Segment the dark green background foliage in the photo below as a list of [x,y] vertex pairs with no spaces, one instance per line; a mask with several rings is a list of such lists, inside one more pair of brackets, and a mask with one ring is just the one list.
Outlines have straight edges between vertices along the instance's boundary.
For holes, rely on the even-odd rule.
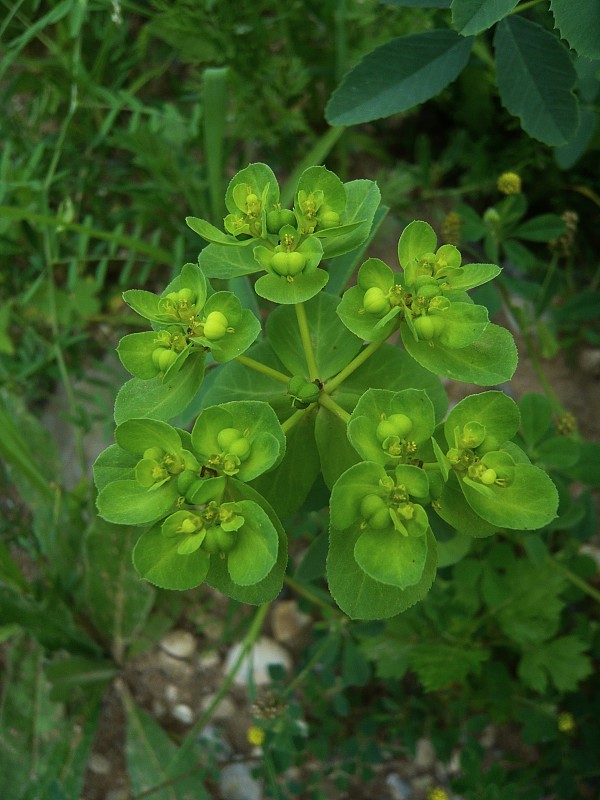
[[[571,395],[560,399],[549,358],[593,364],[600,344],[599,14],[596,0],[334,0],[286,2],[3,0],[0,30],[0,258],[0,661],[0,796],[77,800],[92,789],[88,769],[107,697],[120,697],[122,724],[111,718],[133,797],[171,780],[168,798],[216,797],[220,765],[210,744],[197,738],[210,710],[183,735],[160,723],[133,699],[135,656],[149,653],[165,633],[181,623],[201,635],[193,610],[225,619],[218,646],[254,643],[281,588],[313,621],[291,675],[277,673],[255,721],[266,734],[258,769],[267,798],[371,797],[380,765],[412,755],[420,738],[427,735],[444,763],[458,751],[461,769],[443,787],[466,798],[589,800],[598,794],[598,592],[597,489],[600,483],[597,421],[576,420],[562,404],[585,410],[585,376],[573,373]],[[506,321],[537,372],[542,390],[511,399],[516,351]],[[63,428],[75,442],[73,458],[40,420],[50,395],[64,395]],[[92,429],[110,439],[116,426],[116,441],[98,459],[94,486],[84,436]],[[477,391],[450,410],[439,376],[477,383]],[[320,764],[320,772],[291,780],[284,772],[310,759]],[[276,216],[253,216],[248,181]],[[481,745],[492,725],[503,763]],[[180,592],[203,581],[224,593],[217,604],[204,589]],[[113,354],[120,338],[119,357],[131,375],[125,383]],[[312,231],[310,195],[320,204]]]

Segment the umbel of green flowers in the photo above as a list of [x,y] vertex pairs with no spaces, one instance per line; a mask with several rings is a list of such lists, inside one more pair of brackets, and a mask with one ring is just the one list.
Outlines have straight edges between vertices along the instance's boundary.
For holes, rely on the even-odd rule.
[[[331,594],[344,612],[357,619],[394,616],[425,596],[434,580],[440,545],[438,534],[483,537],[504,529],[529,531],[544,527],[557,515],[558,494],[551,480],[514,441],[520,426],[519,407],[501,391],[483,391],[466,398],[446,415],[447,400],[439,375],[487,387],[509,380],[516,366],[516,348],[509,332],[489,321],[487,308],[474,303],[467,292],[499,275],[493,264],[465,264],[456,246],[439,243],[428,223],[413,221],[400,236],[396,270],[378,259],[359,260],[370,237],[380,195],[373,181],[343,181],[324,167],[309,167],[298,180],[291,209],[282,206],[279,183],[266,164],[252,164],[237,174],[228,186],[223,230],[192,216],[186,222],[207,242],[196,264],[186,264],[160,295],[140,289],[125,291],[124,300],[149,323],[150,331],[124,336],[117,351],[132,377],[120,390],[115,405],[115,442],[100,455],[94,467],[99,515],[114,523],[142,528],[132,558],[141,577],[168,589],[188,589],[204,582],[245,603],[266,603],[280,592],[287,564],[286,521],[313,507],[324,486],[329,490],[330,529],[326,576]],[[340,287],[357,267],[357,281],[340,296],[324,290],[332,279]],[[238,296],[222,282],[256,274]],[[247,302],[252,287],[259,302]]]

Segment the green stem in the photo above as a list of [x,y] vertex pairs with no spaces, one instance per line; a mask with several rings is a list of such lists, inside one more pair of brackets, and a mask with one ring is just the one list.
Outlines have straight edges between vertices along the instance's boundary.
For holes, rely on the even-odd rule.
[[135,252],[143,253],[162,263],[172,263],[172,253],[159,247],[148,244],[134,237],[102,231],[82,224],[65,222],[59,218],[44,214],[39,214],[23,208],[15,208],[8,206],[0,206],[0,218],[10,218],[19,220],[23,219],[59,229],[76,232],[94,238],[111,242],[128,248]]
[[296,424],[298,424],[305,415],[313,408],[315,404],[312,404],[305,409],[299,409],[293,414],[285,421],[281,425],[283,431],[286,435]]
[[339,385],[357,369],[375,352],[381,347],[385,340],[379,340],[368,345],[343,369],[334,377],[325,384],[324,391],[327,395],[331,394]]
[[310,380],[314,381],[318,379],[318,370],[312,345],[306,313],[303,303],[296,303],[295,308],[300,334],[309,373]]
[[351,415],[347,412],[327,394],[321,393],[318,402],[336,416],[346,425]]
[[236,360],[242,364],[252,369],[287,385],[291,377],[281,372],[247,356],[241,355],[236,357]]
[[333,613],[341,617],[343,614],[336,608],[308,590],[294,579],[286,575],[284,578],[284,583],[290,587],[293,591],[313,604],[316,605],[325,610],[329,613]]
[[596,602],[600,603],[600,592],[592,587],[583,579],[562,564],[553,559],[549,559],[551,564],[562,572],[568,580],[586,594],[593,598]]
[[525,2],[513,9],[509,14],[521,13],[521,12],[530,8],[544,1],[545,0],[528,0],[528,2]]

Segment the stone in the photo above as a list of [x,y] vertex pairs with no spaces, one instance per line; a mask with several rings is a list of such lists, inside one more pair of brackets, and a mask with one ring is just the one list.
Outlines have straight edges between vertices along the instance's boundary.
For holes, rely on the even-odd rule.
[[219,654],[215,651],[210,651],[206,653],[199,656],[197,661],[197,665],[200,670],[205,671],[217,668],[220,664],[220,658]]
[[[268,667],[272,665],[280,666],[288,672],[292,669],[292,661],[290,655],[284,647],[268,637],[260,637],[243,660],[234,679],[234,684],[240,686],[247,686],[251,679],[257,687],[267,685],[271,680]],[[227,655],[225,663],[225,674],[230,673],[242,650],[242,645],[238,643],[231,647]]]
[[177,686],[173,684],[167,684],[164,689],[164,696],[168,703],[173,704],[179,699],[179,690]]
[[88,769],[98,775],[107,775],[111,770],[111,765],[109,760],[103,755],[99,753],[92,753],[88,762]]
[[390,800],[410,800],[412,793],[410,785],[397,774],[393,773],[388,775],[385,782],[389,792]]
[[271,623],[273,634],[276,640],[283,643],[287,643],[294,640],[311,622],[311,617],[299,610],[295,600],[284,600],[275,604],[271,614]]
[[175,657],[163,651],[159,651],[156,660],[156,665],[160,670],[164,676],[179,683],[183,683],[190,680],[193,677],[194,669],[191,664],[186,661]]
[[194,714],[192,709],[188,705],[181,703],[174,706],[171,712],[173,717],[184,724],[190,725],[194,720]]
[[434,765],[436,760],[436,752],[430,739],[426,737],[422,737],[417,742],[414,764],[417,769],[423,771],[431,769]]
[[183,630],[172,630],[163,637],[159,644],[160,648],[168,654],[179,659],[186,659],[191,657],[195,653],[197,644],[195,638],[190,632]]
[[235,763],[224,766],[221,772],[219,784],[220,792],[224,800],[261,800],[262,794],[262,782],[259,781],[252,777],[250,767],[244,763]]

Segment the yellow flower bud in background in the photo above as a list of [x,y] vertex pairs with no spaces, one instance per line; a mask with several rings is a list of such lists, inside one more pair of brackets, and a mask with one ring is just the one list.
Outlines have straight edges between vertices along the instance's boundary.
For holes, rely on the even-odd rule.
[[500,175],[497,181],[497,188],[502,194],[509,195],[517,194],[521,193],[522,185],[521,177],[517,173],[511,172],[505,172]]
[[427,800],[448,800],[449,796],[447,792],[443,789],[439,787],[434,787],[429,791],[427,796]]
[[265,731],[260,727],[254,725],[248,728],[246,736],[249,743],[254,746],[262,746],[265,738]]
[[557,726],[559,731],[563,733],[571,733],[575,730],[576,724],[573,715],[569,712],[563,712],[558,715],[557,722]]

